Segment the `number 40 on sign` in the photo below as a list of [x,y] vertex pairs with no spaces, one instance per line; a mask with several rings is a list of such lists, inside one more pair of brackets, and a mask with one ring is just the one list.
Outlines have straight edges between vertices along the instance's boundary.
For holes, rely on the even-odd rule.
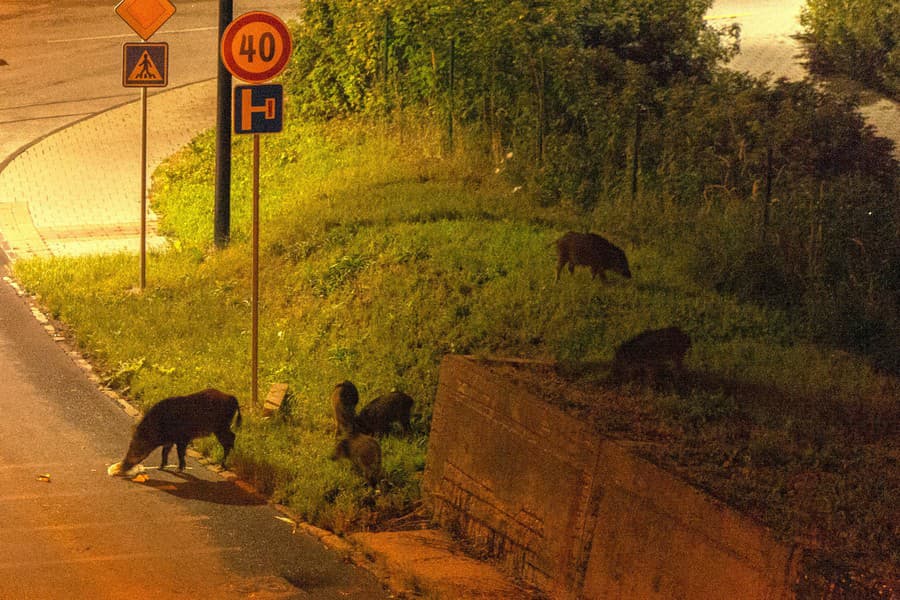
[[262,11],[256,11],[242,14],[227,27],[222,37],[221,52],[223,63],[234,76],[248,83],[263,83],[277,76],[286,66],[290,57],[292,45],[290,33],[283,21],[276,16]]

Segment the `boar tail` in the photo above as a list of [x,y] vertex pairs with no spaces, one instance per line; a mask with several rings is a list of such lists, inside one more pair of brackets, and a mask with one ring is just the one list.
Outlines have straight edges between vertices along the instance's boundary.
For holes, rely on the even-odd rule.
[[234,419],[234,423],[235,427],[240,428],[242,424],[242,416],[239,403],[236,397],[232,396],[234,411],[231,418],[234,418],[236,413],[236,418]]

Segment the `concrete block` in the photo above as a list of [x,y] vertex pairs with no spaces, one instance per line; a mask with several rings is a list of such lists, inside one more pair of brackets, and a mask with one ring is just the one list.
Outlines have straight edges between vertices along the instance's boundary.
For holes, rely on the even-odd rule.
[[284,383],[276,383],[271,386],[265,399],[263,407],[263,417],[269,417],[278,412],[288,392],[288,384]]
[[423,485],[425,496],[440,524],[497,560],[509,574],[545,591],[553,598],[790,598],[797,559],[791,547],[776,542],[771,532],[633,454],[626,447],[597,435],[585,424],[539,398],[537,394],[502,377],[474,359],[450,355],[442,361]]

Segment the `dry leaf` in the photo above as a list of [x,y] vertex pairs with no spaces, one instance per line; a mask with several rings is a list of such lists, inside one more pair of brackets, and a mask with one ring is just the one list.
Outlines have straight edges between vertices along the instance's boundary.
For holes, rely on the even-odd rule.
[[141,483],[145,482],[149,480],[149,476],[143,473],[141,473],[133,478],[132,481],[134,482]]

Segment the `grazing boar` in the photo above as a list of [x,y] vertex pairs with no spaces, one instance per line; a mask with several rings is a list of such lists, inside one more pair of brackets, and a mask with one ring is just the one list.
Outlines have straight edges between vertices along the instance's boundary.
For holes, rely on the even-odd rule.
[[353,383],[349,381],[343,381],[335,386],[332,393],[331,398],[335,423],[335,437],[338,438],[344,435],[351,435],[356,432],[356,407],[359,401],[359,395],[357,389]]
[[614,374],[625,375],[639,371],[646,371],[657,372],[669,364],[678,371],[682,370],[684,357],[691,345],[690,337],[679,328],[674,326],[665,328],[645,331],[621,344],[614,354],[613,365]]
[[235,425],[239,427],[242,419],[239,404],[235,397],[214,389],[208,389],[191,395],[166,398],[149,409],[136,427],[125,457],[122,461],[111,465],[108,470],[109,475],[131,476],[139,465],[155,448],[162,446],[161,468],[165,468],[172,444],[176,446],[180,471],[184,470],[187,445],[196,438],[214,434],[224,449],[222,463],[223,467],[234,444],[235,435],[231,430],[231,424],[236,415]]
[[381,449],[377,440],[371,436],[357,433],[339,440],[330,459],[337,460],[344,458],[349,459],[356,471],[364,477],[371,487],[375,487],[381,476]]
[[591,269],[592,277],[600,276],[601,280],[606,281],[605,271],[610,270],[626,278],[631,278],[631,274],[625,254],[622,250],[599,235],[591,233],[579,233],[570,231],[564,235],[556,242],[557,256],[556,280],[559,280],[560,273],[564,266],[568,265],[569,272],[573,274],[575,266],[587,266]]
[[386,434],[390,432],[394,422],[399,423],[406,434],[410,431],[410,416],[413,400],[409,395],[398,391],[394,391],[387,394],[377,397],[360,410],[356,422],[358,431],[371,435]]

